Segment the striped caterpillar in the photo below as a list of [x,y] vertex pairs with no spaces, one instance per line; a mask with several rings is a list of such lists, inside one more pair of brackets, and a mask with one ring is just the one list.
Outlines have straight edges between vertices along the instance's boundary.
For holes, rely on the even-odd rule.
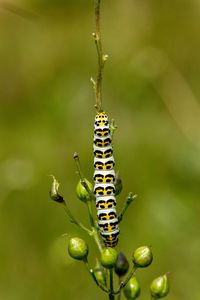
[[115,184],[115,174],[114,167],[115,163],[113,155],[112,138],[110,132],[110,126],[109,122],[108,117],[105,112],[98,112],[95,117],[94,130],[94,141],[93,145],[94,155],[94,192],[96,199],[96,203],[98,222],[100,233],[104,242],[105,246],[110,247],[114,247],[117,245],[119,232],[118,221],[116,211]]

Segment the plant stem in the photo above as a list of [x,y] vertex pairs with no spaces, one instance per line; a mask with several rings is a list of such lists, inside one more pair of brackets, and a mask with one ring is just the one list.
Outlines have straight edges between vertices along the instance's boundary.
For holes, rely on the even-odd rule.
[[94,227],[95,227],[94,219],[92,214],[92,210],[91,201],[87,201],[86,205],[87,203],[87,205],[89,217],[91,226]]
[[123,208],[120,214],[119,213],[118,219],[119,223],[121,222],[123,217],[129,206],[137,196],[138,195],[133,195],[132,192],[130,192],[127,198]]
[[86,203],[88,211],[89,217],[90,222],[92,229],[89,233],[94,239],[101,254],[102,250],[102,246],[98,232],[93,215],[92,210],[92,202],[91,200],[95,200],[95,197],[93,193],[89,188],[85,180],[81,170],[79,158],[78,153],[74,153],[74,158],[76,165],[78,174],[80,178],[82,184],[89,194],[90,195],[90,201],[89,199]]
[[[117,297],[117,300],[121,300],[121,288]],[[120,285],[122,280],[120,276],[119,279],[119,287]]]
[[114,300],[115,299],[113,285],[113,269],[109,269],[109,272],[110,284],[109,299],[110,300]]
[[87,232],[90,235],[93,233],[87,228],[75,219],[75,218],[72,214],[68,206],[67,202],[64,198],[63,196],[58,193],[59,185],[59,183],[53,175],[51,175],[51,176],[53,180],[52,186],[50,192],[50,196],[52,200],[63,205],[66,213],[68,215],[70,222],[75,224],[83,230]]
[[122,288],[125,287],[128,282],[133,275],[135,274],[137,267],[133,265],[131,272],[130,272],[125,280],[126,281],[121,282],[119,287],[117,291],[114,292],[114,294],[119,294]]
[[87,260],[84,261],[84,262],[87,269],[89,273],[93,279],[94,281],[97,285],[98,286],[105,292],[108,293],[108,290],[98,282],[95,276],[93,269],[90,269],[89,265]]
[[65,211],[69,218],[71,223],[72,223],[76,225],[86,232],[87,232],[90,236],[92,232],[81,223],[76,220],[72,214],[67,204],[66,205],[66,201],[64,199],[64,203],[63,203]]
[[101,0],[94,0],[95,16],[95,33],[93,33],[93,35],[96,47],[98,58],[98,68],[96,80],[95,82],[92,78],[92,81],[95,92],[95,96],[96,100],[95,108],[96,108],[98,112],[102,111],[102,74],[104,66],[105,63],[108,57],[107,55],[103,55],[102,44],[101,38],[100,21],[100,10]]
[[85,180],[81,170],[79,156],[77,152],[75,152],[73,158],[74,156],[74,158],[76,165],[77,170],[81,183],[86,190],[90,196],[91,200],[95,199],[95,197],[93,193],[90,189],[88,185]]
[[100,252],[101,253],[103,249],[102,244],[100,240],[98,232],[96,228],[94,226],[92,229],[92,235],[95,241]]

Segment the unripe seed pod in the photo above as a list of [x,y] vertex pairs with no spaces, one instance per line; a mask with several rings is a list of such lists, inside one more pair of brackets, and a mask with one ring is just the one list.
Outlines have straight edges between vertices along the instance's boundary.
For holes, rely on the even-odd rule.
[[152,252],[150,247],[146,246],[143,246],[138,248],[133,252],[132,259],[132,260],[136,267],[138,267],[142,268],[146,267],[150,265],[153,259],[153,257]]
[[95,277],[98,282],[99,283],[104,286],[106,286],[106,275],[105,270],[99,262],[98,260],[96,264],[96,265],[93,272],[94,272]]
[[78,260],[86,260],[86,259],[88,255],[88,247],[85,241],[80,238],[76,237],[72,237],[74,238],[70,238],[68,246],[68,252],[71,257]]
[[125,256],[121,251],[118,255],[117,260],[115,266],[115,272],[118,276],[122,276],[126,274],[129,268],[129,263]]
[[167,295],[169,291],[169,284],[167,275],[166,274],[164,275],[159,277],[153,280],[153,281],[150,286],[151,296],[157,299],[167,296]]
[[103,249],[103,251],[102,251],[100,260],[102,265],[103,266],[108,269],[110,269],[114,267],[117,259],[118,254],[116,250],[112,248],[108,247],[108,248]]
[[[86,202],[90,200],[91,200],[91,195],[86,189],[83,185],[83,184],[80,179],[77,185],[76,190],[77,197],[81,200],[81,201]],[[84,180],[88,187],[91,193],[92,193],[93,189],[93,185],[86,179],[84,179]]]
[[133,276],[128,282],[126,286],[125,286],[123,290],[124,295],[126,298],[126,299],[130,300],[137,299],[135,298],[139,297],[140,293],[140,286],[136,278],[136,277]]

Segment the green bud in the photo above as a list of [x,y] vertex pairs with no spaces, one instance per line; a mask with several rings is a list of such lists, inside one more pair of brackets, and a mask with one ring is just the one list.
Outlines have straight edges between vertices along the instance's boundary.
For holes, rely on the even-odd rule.
[[68,252],[71,257],[78,260],[85,260],[87,258],[88,254],[88,247],[85,241],[77,237],[72,237],[74,238],[70,238],[68,246]]
[[123,290],[124,295],[126,298],[126,299],[130,300],[137,299],[135,298],[139,297],[140,293],[140,286],[136,278],[136,277],[132,276],[134,277],[131,277],[131,278],[126,285]]
[[152,252],[150,247],[146,246],[142,246],[142,247],[137,248],[134,252],[132,256],[132,260],[133,262],[136,266],[137,267],[143,268],[149,266],[151,263],[153,259],[153,257]]
[[99,262],[98,259],[95,267],[93,271],[94,271],[94,273],[95,277],[98,282],[99,283],[103,286],[106,286],[106,275],[105,270]]
[[[77,196],[81,201],[86,202],[90,200],[91,200],[91,198],[90,194],[86,189],[83,184],[81,180],[80,180],[78,184],[77,183],[76,192]],[[89,189],[92,194],[93,189],[93,185],[86,179],[84,179],[84,181],[87,185],[87,186]]]
[[129,263],[125,256],[121,251],[118,255],[117,260],[115,266],[115,272],[118,276],[122,276],[126,274],[129,268]]
[[52,174],[51,176],[53,179],[52,186],[50,192],[50,196],[53,201],[55,201],[59,203],[64,203],[64,199],[63,198],[58,192],[59,184],[55,177]]
[[115,181],[114,186],[115,184],[115,196],[117,196],[121,193],[123,186],[122,187],[122,182],[119,171],[116,173]]
[[116,250],[112,248],[108,247],[108,248],[103,249],[103,251],[102,251],[100,260],[102,265],[103,266],[108,269],[110,269],[114,267],[117,259],[118,254]]
[[167,275],[166,274],[164,275],[159,277],[153,280],[153,281],[150,286],[151,296],[157,299],[167,296],[167,295],[169,291],[169,284]]

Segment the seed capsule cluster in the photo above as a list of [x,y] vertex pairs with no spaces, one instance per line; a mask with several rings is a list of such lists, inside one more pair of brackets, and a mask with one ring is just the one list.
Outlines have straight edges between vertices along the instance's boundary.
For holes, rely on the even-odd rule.
[[118,241],[119,229],[117,216],[116,211],[115,184],[114,186],[115,178],[115,174],[114,167],[115,163],[113,155],[112,138],[110,132],[110,126],[109,122],[108,117],[105,112],[100,112],[96,114],[94,126],[94,142],[93,146],[94,154],[94,192],[96,199],[96,204],[98,220],[99,229],[104,242],[107,247],[115,247]]

